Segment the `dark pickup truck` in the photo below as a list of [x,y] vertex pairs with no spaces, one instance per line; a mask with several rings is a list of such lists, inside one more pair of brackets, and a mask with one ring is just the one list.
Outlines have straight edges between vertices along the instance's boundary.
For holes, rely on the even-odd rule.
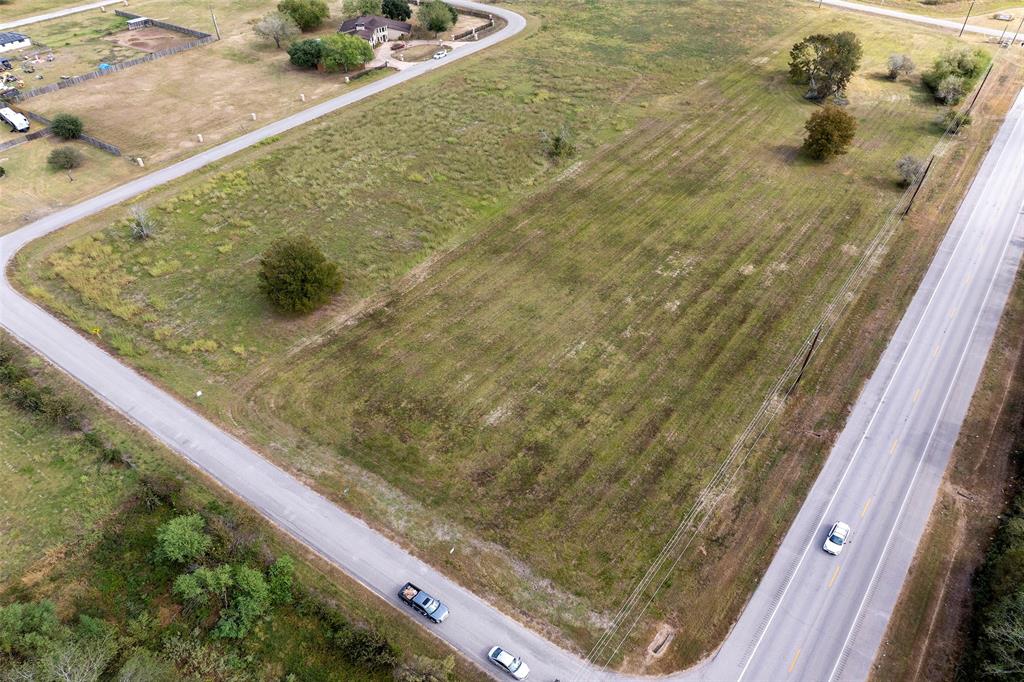
[[436,623],[441,623],[448,617],[449,612],[446,606],[410,582],[405,584],[398,594],[399,598],[408,605]]

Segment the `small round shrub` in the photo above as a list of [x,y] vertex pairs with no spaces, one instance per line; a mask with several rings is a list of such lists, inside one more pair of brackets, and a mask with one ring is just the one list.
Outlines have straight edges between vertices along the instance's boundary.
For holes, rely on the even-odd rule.
[[78,167],[82,161],[82,155],[76,150],[70,147],[59,147],[50,152],[47,158],[48,165],[55,170],[69,170]]
[[61,113],[57,115],[51,123],[50,127],[54,135],[60,138],[67,140],[77,139],[82,135],[83,129],[83,124],[80,118],[73,115]]
[[279,239],[263,255],[260,261],[259,288],[273,306],[284,312],[301,314],[311,312],[328,301],[341,285],[341,276],[336,265],[328,260],[315,244],[307,237],[302,236]]

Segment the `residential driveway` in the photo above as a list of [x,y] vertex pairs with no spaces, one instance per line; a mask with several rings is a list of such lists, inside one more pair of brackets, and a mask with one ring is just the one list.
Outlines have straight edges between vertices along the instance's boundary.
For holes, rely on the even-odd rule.
[[[772,564],[725,643],[713,657],[695,669],[659,679],[756,680],[865,679],[911,561],[952,448],[990,346],[1024,248],[1024,95],[1020,96],[1005,121],[930,268]],[[400,608],[396,592],[410,579],[447,602],[452,616],[442,625],[428,628],[470,660],[484,667],[488,647],[498,643],[527,660],[537,682],[619,680],[629,677],[594,668],[498,610],[313,491],[15,291],[5,276],[0,279],[0,325],[268,518],[388,602]],[[0,238],[0,263],[5,269],[16,252],[28,242],[290,129],[354,103],[514,35],[525,27],[525,20],[510,10],[459,0],[455,4],[487,9],[509,21],[503,30],[479,41],[460,45],[447,59],[425,61],[39,220]],[[853,527],[853,543],[837,559],[819,551],[826,525],[841,518]]]
[[[404,61],[391,50],[391,43],[385,43],[374,50],[375,56],[374,60],[367,64],[368,67],[387,66],[399,71],[404,71],[423,61],[427,61],[431,59],[414,61]],[[436,46],[437,50],[444,48],[450,52],[458,50],[473,43],[462,41],[423,40],[404,41],[407,47],[414,47],[424,45]],[[438,62],[450,59],[451,53],[447,56]]]

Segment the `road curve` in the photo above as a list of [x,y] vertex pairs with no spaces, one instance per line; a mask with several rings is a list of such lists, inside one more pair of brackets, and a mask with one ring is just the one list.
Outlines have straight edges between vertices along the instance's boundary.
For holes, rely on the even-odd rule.
[[[772,564],[725,643],[713,657],[695,669],[661,679],[752,680],[775,679],[864,679],[908,568],[986,356],[1024,248],[1020,234],[1024,196],[1024,94],[1013,107],[921,285]],[[554,645],[352,517],[19,294],[6,279],[6,267],[17,251],[30,241],[287,130],[341,108],[446,63],[430,61],[321,104],[36,221],[0,239],[0,325],[282,528],[390,603],[397,605],[396,590],[410,578],[446,600],[453,614],[443,625],[429,628],[473,662],[481,663],[490,645],[499,643],[528,660],[534,680],[625,680],[627,676],[588,668],[579,657]],[[490,11],[510,22],[503,31],[455,51],[447,61],[463,57],[522,31],[526,21],[512,11],[465,1],[456,4]],[[819,553],[824,524],[841,517],[853,526],[853,544],[837,559]]]

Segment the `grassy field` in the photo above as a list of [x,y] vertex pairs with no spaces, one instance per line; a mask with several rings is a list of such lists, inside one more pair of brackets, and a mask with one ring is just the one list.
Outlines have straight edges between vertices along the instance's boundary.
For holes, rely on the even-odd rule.
[[0,21],[26,17],[87,3],[76,0],[9,0],[9,2],[0,5]]
[[[941,113],[915,79],[891,83],[881,77],[887,55],[899,51],[926,65],[955,42],[948,36],[852,14],[809,11],[802,2],[753,7],[745,3],[607,3],[578,12],[574,6],[539,1],[516,5],[537,18],[527,36],[468,64],[460,63],[146,198],[161,226],[154,241],[131,242],[117,209],[31,247],[17,271],[23,286],[83,329],[98,328],[109,347],[185,396],[203,388],[202,408],[349,508],[425,552],[444,547],[443,568],[586,648],[667,539],[898,198],[893,163],[906,152],[924,157],[939,138],[933,120]],[[705,537],[630,644],[640,644],[657,618],[677,629],[674,645],[654,669],[670,669],[705,653],[727,629],[788,520],[822,453],[803,467],[782,449],[754,461],[729,512]],[[814,109],[785,78],[788,48],[807,33],[857,30],[865,41],[865,65],[848,93],[860,127],[853,152],[824,168],[798,154],[803,122]],[[345,290],[329,308],[303,321],[273,317],[256,295],[254,274],[258,253],[282,233],[309,233],[343,267]],[[941,214],[921,241],[899,240],[895,255],[902,291],[911,291],[948,216]],[[540,151],[539,134],[568,122],[582,147],[578,161],[554,168]],[[740,525],[765,489],[782,496],[765,535],[747,536]],[[850,400],[886,336],[866,340],[862,364],[844,377],[842,400]],[[891,328],[901,309],[899,299],[885,301],[874,331]],[[722,599],[687,618],[711,584]],[[410,109],[410,102],[435,101],[442,91],[443,105]]]
[[[173,456],[92,402],[81,389],[21,350],[0,335],[0,449],[3,453],[4,486],[0,497],[0,610],[13,603],[52,601],[61,620],[71,624],[80,614],[100,619],[117,632],[119,649],[107,669],[114,672],[136,647],[144,647],[178,663],[180,672],[218,680],[280,680],[290,672],[302,680],[393,680],[390,668],[374,669],[352,658],[334,632],[366,629],[378,633],[398,651],[403,666],[419,655],[440,661],[450,653],[423,633],[405,614],[384,606],[351,582],[330,573],[304,548],[282,538],[260,519],[220,493],[212,493],[203,480]],[[209,633],[218,608],[182,608],[170,587],[180,568],[154,559],[156,527],[177,515],[199,512],[205,519],[213,545],[205,562],[245,564],[260,570],[274,557],[287,553],[305,560],[297,562],[295,601],[280,604],[259,622],[254,632],[241,640],[219,639]],[[88,440],[78,427],[53,421],[45,409],[28,408],[16,397],[26,381],[65,399],[95,439]],[[0,677],[4,677],[23,659],[0,651]],[[478,672],[461,662],[453,666],[458,679],[477,679]],[[98,448],[117,448],[116,457],[105,456]]]
[[[223,37],[222,41],[25,101],[21,106],[46,116],[68,111],[82,118],[89,133],[120,147],[125,157],[94,164],[78,185],[54,183],[36,163],[46,145],[38,140],[0,154],[8,174],[0,194],[0,233],[25,223],[25,219],[89,196],[145,172],[128,161],[142,156],[148,170],[192,154],[294,112],[366,84],[386,73],[382,71],[345,85],[342,75],[328,75],[292,68],[284,51],[276,49],[272,42],[256,39],[249,22],[276,6],[268,0],[218,0],[212,3]],[[111,14],[91,11],[63,19],[32,25],[24,30],[35,39],[55,46],[56,62],[38,64],[39,72],[54,77],[93,70],[100,61],[118,57],[106,52],[124,52],[126,57],[144,54],[99,36],[97,32],[115,22]],[[208,4],[170,2],[166,0],[136,0],[130,10],[213,33]],[[329,19],[320,30],[303,37],[324,36],[336,30],[337,20]],[[24,74],[27,89],[48,82],[32,80],[33,74]]]

